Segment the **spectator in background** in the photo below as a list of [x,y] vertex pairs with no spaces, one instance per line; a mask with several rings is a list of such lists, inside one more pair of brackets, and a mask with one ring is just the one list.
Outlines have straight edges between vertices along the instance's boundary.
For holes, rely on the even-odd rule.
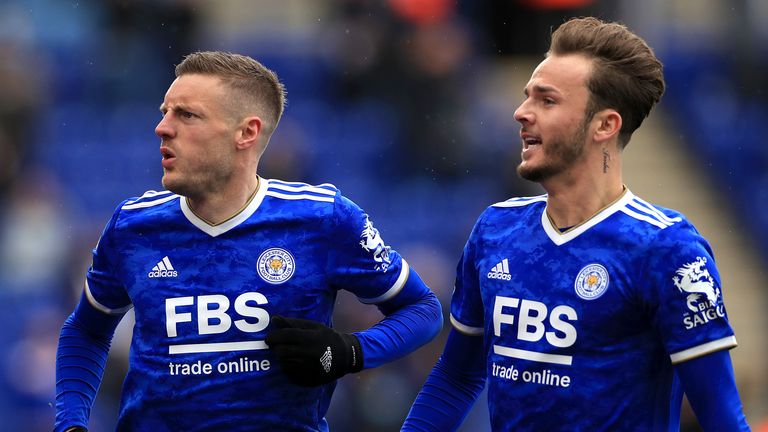
[[[371,99],[384,102],[391,107],[397,121],[392,127],[398,128],[399,136],[394,145],[399,146],[398,153],[407,154],[396,167],[395,177],[442,179],[453,180],[467,171],[466,163],[474,158],[467,153],[466,143],[468,139],[463,123],[468,88],[463,81],[463,73],[472,54],[470,30],[456,13],[456,4],[445,0],[406,1],[392,0],[386,6],[352,3],[342,10],[347,27],[355,28],[357,37],[340,39],[338,51],[339,63],[345,67],[341,83],[341,92],[347,100]],[[398,91],[393,92],[389,84],[393,75],[397,77]]]
[[514,115],[521,127],[522,161],[517,170],[522,178],[539,183],[548,195],[513,199],[490,206],[476,222],[459,264],[451,308],[452,332],[441,357],[415,401],[402,430],[409,431],[455,431],[487,381],[492,430],[678,430],[684,390],[704,430],[749,430],[742,408],[728,351],[737,344],[725,312],[720,280],[709,244],[679,212],[651,205],[633,194],[622,182],[622,149],[665,91],[661,64],[645,41],[621,25],[583,17],[566,22],[554,32],[546,59],[537,66],[524,90],[526,98]]
[[[38,114],[43,102],[44,88],[44,78],[41,74],[39,63],[20,42],[0,39],[0,59],[14,59],[0,62],[0,92],[3,96],[0,100],[0,204],[5,204],[5,200],[13,185],[15,179],[19,177],[24,162],[28,144],[30,140],[29,133],[35,129],[32,124]],[[0,212],[0,220],[2,220],[2,212]]]
[[[57,355],[56,431],[85,430],[94,397],[99,386],[112,335],[124,312],[134,307],[136,320],[117,429],[122,430],[327,430],[326,413],[338,377],[377,366],[407,354],[433,338],[442,326],[442,312],[435,296],[401,256],[385,244],[366,214],[330,184],[315,186],[261,178],[257,173],[258,163],[283,112],[285,93],[275,74],[250,57],[220,52],[198,52],[184,58],[160,108],[164,117],[157,126],[166,191],[148,193],[120,204],[95,247],[81,301],[62,327]],[[352,291],[363,303],[376,304],[386,317],[370,328],[353,334],[340,333],[329,326],[338,289]]]

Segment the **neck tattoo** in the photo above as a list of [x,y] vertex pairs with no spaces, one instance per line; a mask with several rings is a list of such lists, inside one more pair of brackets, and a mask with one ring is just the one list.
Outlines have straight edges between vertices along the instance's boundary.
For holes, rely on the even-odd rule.
[[609,154],[607,150],[604,148],[603,150],[602,148],[603,160],[603,173],[607,173],[608,171],[609,165],[608,163],[611,159]]

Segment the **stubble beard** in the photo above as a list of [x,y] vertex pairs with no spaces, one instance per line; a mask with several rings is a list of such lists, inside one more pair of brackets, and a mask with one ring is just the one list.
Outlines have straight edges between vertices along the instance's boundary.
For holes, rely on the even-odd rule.
[[570,140],[562,137],[556,139],[550,142],[544,149],[545,162],[539,166],[527,166],[522,162],[517,168],[517,174],[522,178],[534,182],[541,182],[565,171],[569,168],[583,155],[587,130],[587,122],[585,118],[577,128],[576,132]]
[[226,161],[220,160],[215,163],[210,163],[203,167],[198,168],[195,173],[184,175],[177,171],[175,178],[164,169],[164,174],[161,181],[164,188],[174,193],[194,200],[215,192],[219,190],[232,178],[231,161]]

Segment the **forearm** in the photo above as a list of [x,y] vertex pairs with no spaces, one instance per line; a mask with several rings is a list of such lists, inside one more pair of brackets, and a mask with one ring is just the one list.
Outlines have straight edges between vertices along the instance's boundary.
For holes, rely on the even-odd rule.
[[388,313],[383,320],[366,330],[354,333],[359,339],[363,352],[364,368],[373,368],[389,362],[406,355],[433,339],[440,331],[443,322],[441,306],[435,295],[428,290],[416,273],[412,272],[406,285],[405,290],[412,292],[419,292],[420,297],[408,304],[386,305],[380,308]]
[[415,400],[402,429],[404,431],[435,432],[453,431],[459,427],[485,385],[485,372],[482,337],[462,335],[453,329],[447,341],[445,351],[433,369]]
[[736,385],[730,356],[728,350],[723,350],[675,365],[675,370],[682,383],[684,390],[700,424],[705,431],[749,431],[750,429],[743,412],[742,405]]
[[108,316],[92,308],[84,297],[76,309],[65,322],[61,331],[58,345],[56,363],[56,409],[55,432],[63,431],[73,426],[86,426],[94,400],[101,382],[113,332],[120,320],[119,316]]

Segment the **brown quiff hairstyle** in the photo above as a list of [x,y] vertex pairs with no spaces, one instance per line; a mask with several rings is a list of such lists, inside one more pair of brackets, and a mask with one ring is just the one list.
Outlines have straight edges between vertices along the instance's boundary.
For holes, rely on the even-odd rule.
[[262,119],[262,130],[268,138],[275,129],[282,115],[286,102],[286,90],[275,73],[251,57],[227,52],[213,51],[193,52],[184,57],[183,61],[175,67],[175,76],[179,77],[185,74],[195,74],[210,75],[218,77],[232,90],[230,101],[226,101],[233,112],[241,117],[252,112],[258,113]]
[[590,119],[599,111],[607,108],[614,109],[621,115],[623,123],[618,138],[620,148],[624,148],[628,143],[632,134],[640,125],[663,95],[665,87],[662,64],[645,41],[620,23],[607,23],[592,17],[570,19],[553,32],[550,46],[547,56],[558,55],[580,54],[593,59],[593,68],[587,83],[590,95],[585,118]]

